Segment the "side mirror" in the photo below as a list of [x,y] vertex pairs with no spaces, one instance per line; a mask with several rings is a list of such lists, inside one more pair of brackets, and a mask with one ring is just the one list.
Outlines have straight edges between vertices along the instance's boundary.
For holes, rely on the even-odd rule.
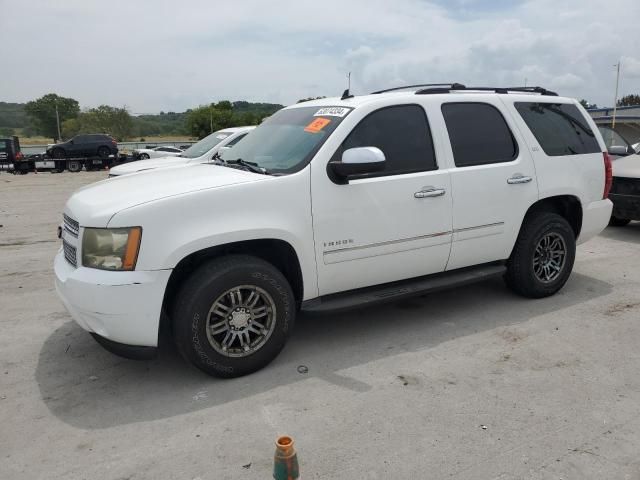
[[344,180],[351,176],[378,172],[384,170],[386,159],[384,154],[378,147],[358,147],[345,150],[342,155],[341,162],[330,162],[328,165],[335,177]]
[[619,145],[613,145],[608,148],[608,152],[610,155],[619,156],[624,156],[628,155],[628,150],[627,146]]
[[69,140],[69,142],[70,144],[74,144],[74,140]]

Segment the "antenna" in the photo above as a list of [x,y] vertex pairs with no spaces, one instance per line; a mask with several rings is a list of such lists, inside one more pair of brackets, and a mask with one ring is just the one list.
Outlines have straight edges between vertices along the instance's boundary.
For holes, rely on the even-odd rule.
[[348,72],[347,76],[348,82],[348,88],[344,91],[342,95],[341,100],[344,100],[349,98],[353,98],[353,96],[350,92],[350,84],[351,72]]

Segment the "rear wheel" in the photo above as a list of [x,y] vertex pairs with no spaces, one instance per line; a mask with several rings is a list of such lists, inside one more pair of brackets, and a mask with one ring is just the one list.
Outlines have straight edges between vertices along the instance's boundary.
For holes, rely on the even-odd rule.
[[149,159],[150,158],[149,154],[145,153],[141,153],[143,154],[140,154],[139,158],[143,160],[145,159]]
[[82,162],[78,160],[69,160],[67,163],[67,167],[69,171],[74,173],[79,172],[82,168]]
[[175,340],[181,354],[195,366],[211,375],[222,377],[237,377],[253,372],[265,366],[275,358],[282,349],[293,327],[295,319],[295,301],[291,288],[282,273],[270,264],[258,258],[242,255],[233,255],[212,260],[201,267],[186,280],[179,292],[173,310],[172,320]]
[[526,217],[507,265],[508,269],[505,278],[507,285],[517,293],[527,297],[540,298],[552,295],[562,288],[570,276],[575,258],[575,233],[567,221],[560,215],[549,212],[534,212]]
[[616,216],[612,215],[609,222],[609,226],[621,227],[625,226],[630,223],[630,219],[621,218]]

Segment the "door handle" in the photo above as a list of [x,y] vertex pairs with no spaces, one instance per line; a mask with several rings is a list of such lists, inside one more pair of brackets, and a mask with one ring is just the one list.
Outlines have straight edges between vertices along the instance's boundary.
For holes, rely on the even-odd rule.
[[526,176],[520,174],[516,174],[510,178],[507,179],[507,183],[510,184],[523,184],[528,183],[532,181],[532,177]]
[[443,196],[446,192],[446,190],[442,188],[428,187],[423,187],[423,189],[419,191],[414,193],[414,198],[425,198]]

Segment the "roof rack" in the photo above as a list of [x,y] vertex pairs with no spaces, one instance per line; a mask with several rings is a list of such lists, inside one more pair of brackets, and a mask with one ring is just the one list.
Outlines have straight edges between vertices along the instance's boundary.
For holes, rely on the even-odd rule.
[[434,83],[430,84],[421,84],[401,86],[382,90],[371,92],[371,94],[378,94],[385,93],[393,91],[402,90],[411,88],[428,87],[444,87],[441,89],[448,91],[453,89],[457,90],[466,88],[465,86],[459,83]]
[[448,88],[440,86],[436,86],[436,88],[426,88],[415,91],[415,94],[419,95],[428,94],[450,93],[452,91],[458,91],[462,90],[471,91],[486,91],[503,94],[506,94],[510,92],[514,92],[537,93],[541,95],[554,96],[558,96],[557,93],[538,86],[532,87],[469,87],[459,84],[453,84]]

